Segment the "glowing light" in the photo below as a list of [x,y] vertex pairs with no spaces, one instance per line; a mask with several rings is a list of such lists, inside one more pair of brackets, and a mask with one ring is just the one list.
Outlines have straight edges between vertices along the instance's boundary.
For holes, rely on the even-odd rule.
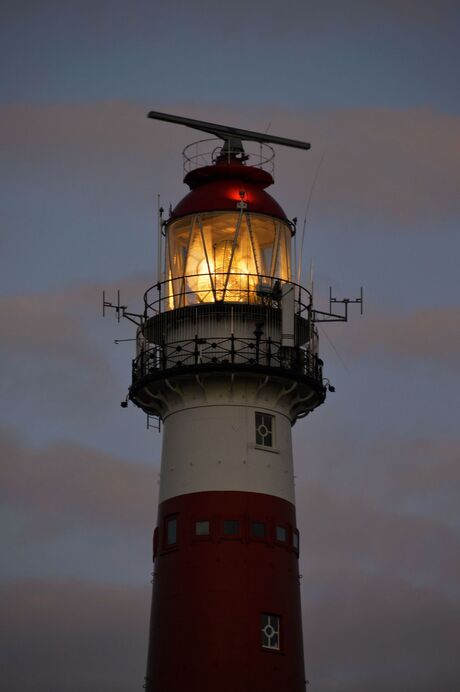
[[168,243],[167,264],[170,280],[168,291],[170,298],[168,304],[171,308],[215,301],[238,302],[256,302],[260,300],[257,291],[259,284],[270,286],[275,279],[290,280],[290,230],[287,224],[268,216],[234,212],[216,212],[185,217],[174,222],[168,230]]
[[216,300],[223,300],[231,302],[250,302],[257,283],[257,279],[255,263],[250,262],[247,257],[242,256],[242,250],[241,245],[234,244],[234,240],[226,239],[214,244],[209,257],[197,258],[195,276],[188,275],[188,283],[192,291],[196,292],[199,302],[212,302]]

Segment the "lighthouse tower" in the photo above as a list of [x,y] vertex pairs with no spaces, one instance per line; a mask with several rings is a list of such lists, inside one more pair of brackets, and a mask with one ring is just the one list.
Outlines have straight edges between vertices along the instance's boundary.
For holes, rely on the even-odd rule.
[[137,332],[137,348],[128,398],[149,415],[161,419],[163,434],[158,519],[153,542],[153,595],[145,688],[149,692],[305,692],[298,558],[300,539],[296,519],[291,427],[326,399],[310,293],[293,281],[292,240],[296,228],[266,189],[273,183],[271,143],[308,149],[308,144],[152,112],[153,118],[180,123],[218,136],[185,149],[186,183],[191,189],[161,224],[162,273],[157,284],[145,294],[145,311]]

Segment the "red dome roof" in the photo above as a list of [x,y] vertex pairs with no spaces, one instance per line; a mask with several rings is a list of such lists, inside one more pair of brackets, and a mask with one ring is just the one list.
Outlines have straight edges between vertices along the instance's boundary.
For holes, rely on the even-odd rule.
[[220,162],[191,171],[185,176],[184,181],[192,189],[174,208],[171,215],[171,219],[202,212],[237,210],[237,204],[243,198],[248,206],[248,211],[258,213],[270,215],[288,221],[284,211],[272,196],[265,192],[265,188],[274,183],[273,177],[267,171],[235,161],[230,162]]

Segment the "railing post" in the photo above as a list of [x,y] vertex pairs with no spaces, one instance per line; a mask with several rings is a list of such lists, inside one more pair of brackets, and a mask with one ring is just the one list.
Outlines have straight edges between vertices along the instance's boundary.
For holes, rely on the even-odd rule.
[[195,334],[195,347],[194,351],[195,363],[196,366],[198,363],[199,352],[198,345],[198,336],[199,335]]
[[257,364],[259,364],[260,346],[261,337],[263,334],[263,332],[259,324],[256,324],[256,328],[254,332],[254,334],[256,338],[256,348],[255,359]]
[[233,332],[231,335],[231,363],[234,364],[235,358],[235,338]]
[[268,366],[272,365],[271,364],[272,353],[271,349],[272,345],[272,340],[271,336],[269,336],[267,342],[268,346],[267,351],[267,356]]
[[166,345],[163,340],[161,347],[161,354],[160,358],[161,364],[161,369],[166,370],[167,368],[167,360],[166,349]]
[[163,312],[162,311],[162,302],[161,289],[161,285],[160,281],[157,285],[158,291],[158,297],[159,313]]

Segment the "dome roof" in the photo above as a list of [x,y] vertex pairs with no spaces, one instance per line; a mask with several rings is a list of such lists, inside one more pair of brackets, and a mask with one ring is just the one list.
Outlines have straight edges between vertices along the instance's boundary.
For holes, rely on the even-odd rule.
[[187,173],[183,181],[192,189],[174,208],[171,215],[171,220],[184,216],[196,213],[204,212],[236,210],[238,202],[243,199],[248,206],[248,211],[257,213],[270,215],[288,221],[285,213],[275,199],[264,190],[274,182],[270,173],[254,166],[247,166],[236,160],[232,160],[198,168]]

